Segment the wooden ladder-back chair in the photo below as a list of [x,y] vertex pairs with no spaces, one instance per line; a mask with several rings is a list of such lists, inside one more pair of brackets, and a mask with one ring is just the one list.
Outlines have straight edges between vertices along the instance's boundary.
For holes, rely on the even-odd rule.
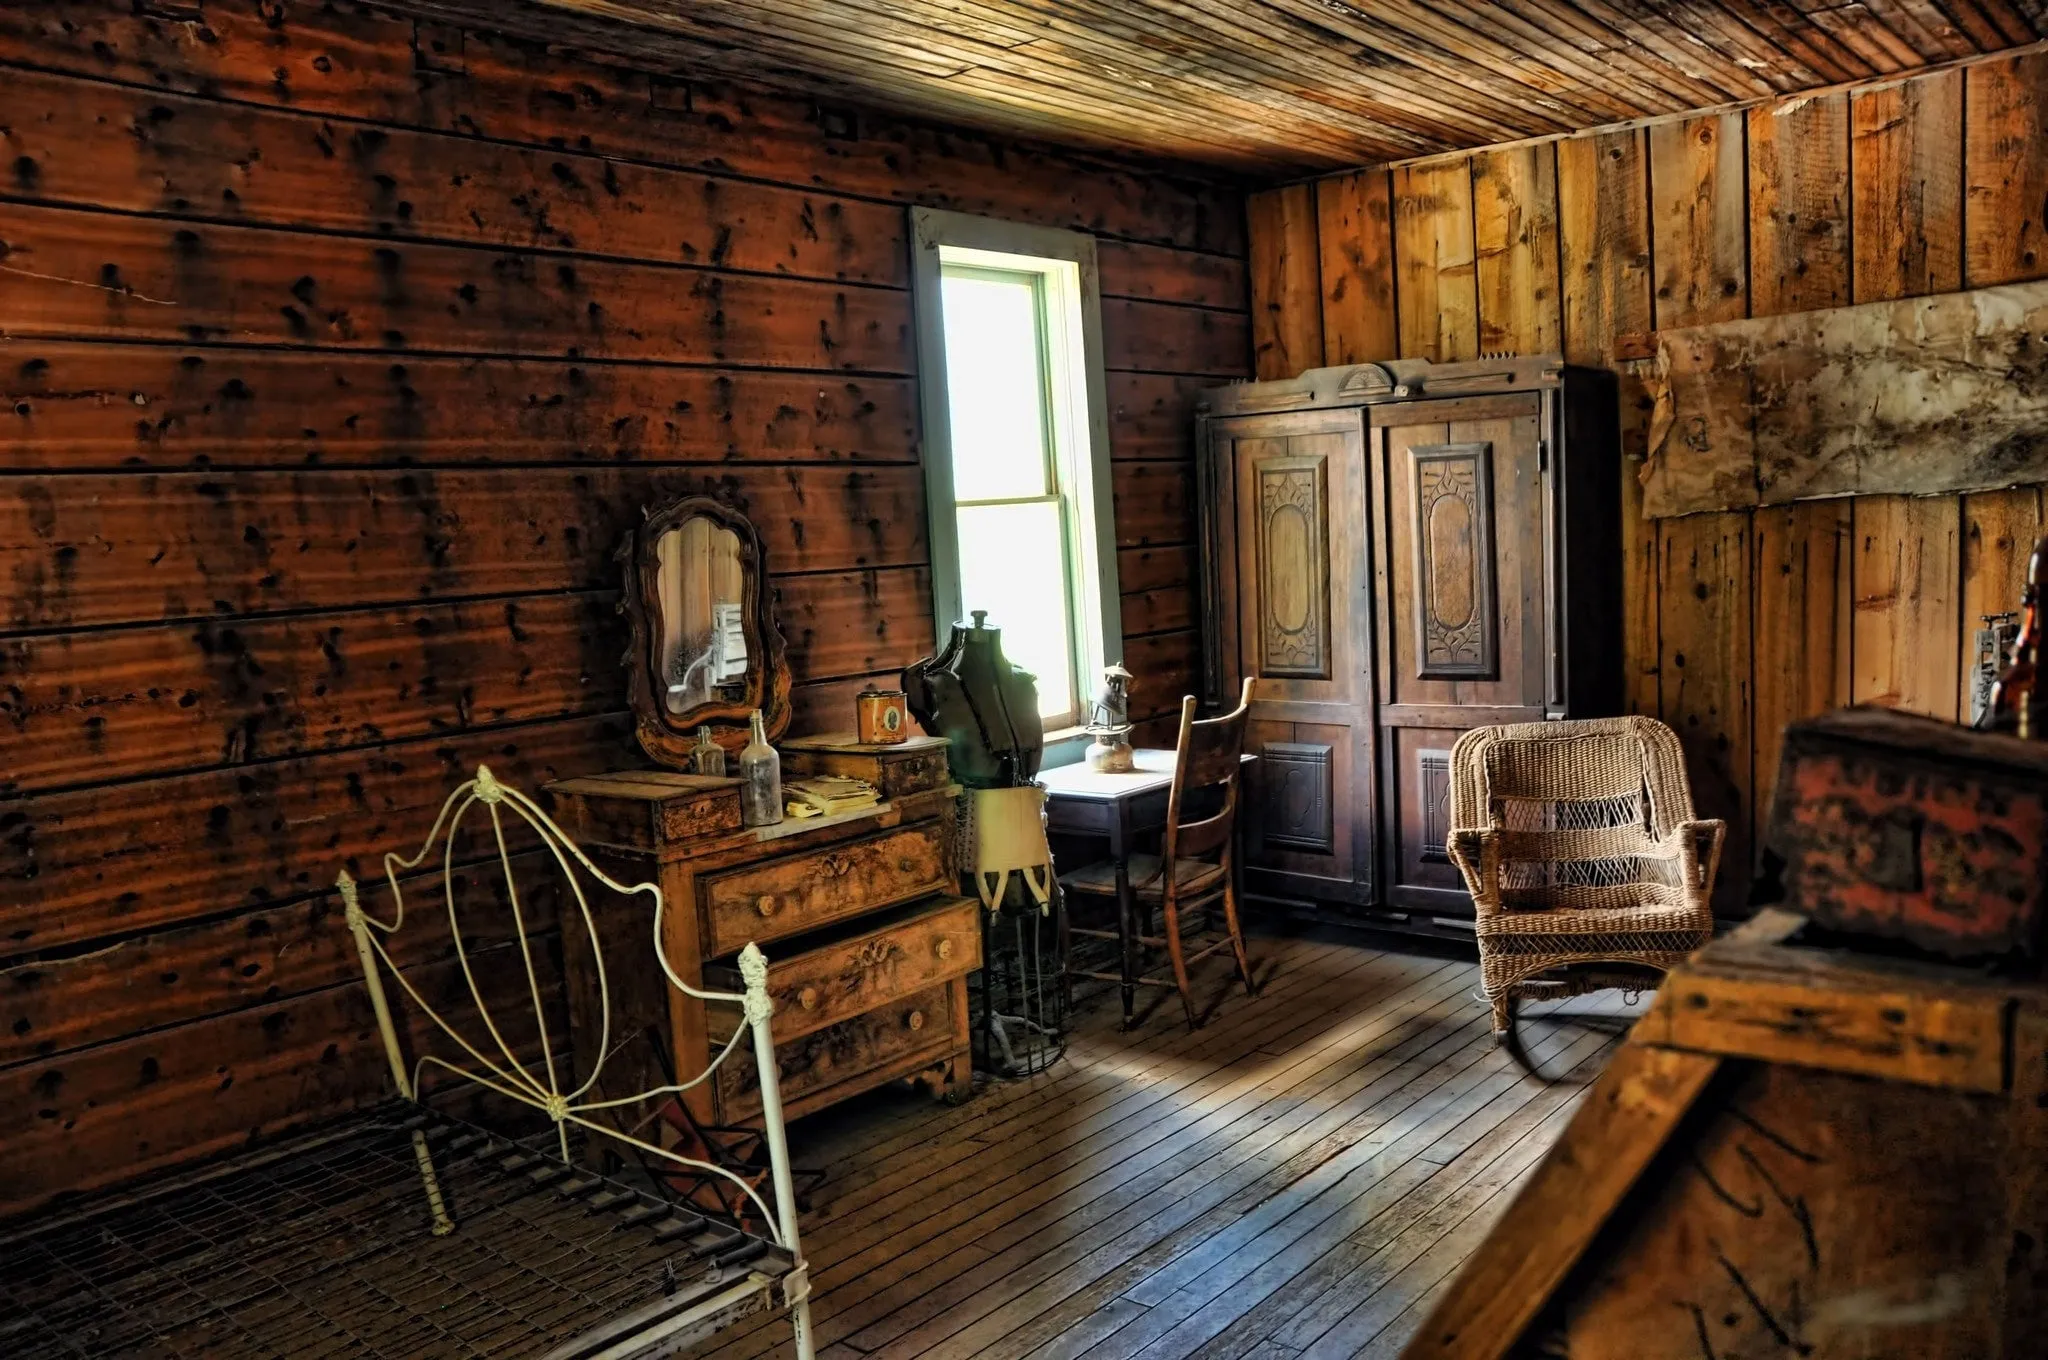
[[1452,752],[1453,829],[1449,850],[1474,899],[1483,981],[1497,1038],[1511,1039],[1516,998],[1573,996],[1606,987],[1643,985],[1647,971],[1663,972],[1708,941],[1714,925],[1709,902],[1726,826],[1719,820],[1696,820],[1679,744],[1670,728],[1644,716],[1484,727],[1465,732]]
[[[1246,678],[1238,707],[1227,714],[1197,721],[1195,697],[1184,696],[1161,855],[1133,854],[1129,860],[1130,901],[1119,898],[1113,864],[1091,865],[1062,876],[1061,884],[1070,893],[1119,899],[1116,931],[1071,928],[1071,934],[1118,941],[1124,969],[1118,974],[1081,970],[1080,975],[1120,983],[1127,990],[1134,985],[1173,987],[1179,992],[1190,1029],[1198,1027],[1189,980],[1190,965],[1227,948],[1234,953],[1238,974],[1249,995],[1255,993],[1238,915],[1234,858],[1234,832],[1239,803],[1244,736],[1254,679]],[[1213,908],[1222,903],[1225,933],[1189,953],[1180,928],[1183,911]],[[1140,946],[1166,949],[1174,973],[1171,979],[1142,975],[1137,959]],[[1136,917],[1141,905],[1149,928],[1152,907],[1158,908],[1163,935],[1144,934]]]

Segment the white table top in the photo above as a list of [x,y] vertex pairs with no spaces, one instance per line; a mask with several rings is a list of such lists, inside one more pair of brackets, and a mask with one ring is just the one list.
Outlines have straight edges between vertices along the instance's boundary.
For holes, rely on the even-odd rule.
[[[1177,752],[1171,749],[1133,748],[1136,769],[1127,773],[1104,773],[1090,769],[1084,761],[1040,772],[1037,779],[1050,796],[1101,801],[1113,801],[1169,786],[1175,770]],[[1256,759],[1252,754],[1241,756],[1243,764]]]
[[1038,781],[1053,796],[1109,801],[1170,785],[1174,773],[1177,753],[1173,749],[1133,748],[1136,769],[1128,773],[1104,773],[1092,769],[1083,761],[1039,772]]

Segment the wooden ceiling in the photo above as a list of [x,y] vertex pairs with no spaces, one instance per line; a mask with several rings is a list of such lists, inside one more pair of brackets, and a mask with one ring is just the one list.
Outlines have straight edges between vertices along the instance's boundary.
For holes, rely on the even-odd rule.
[[2048,38],[2048,0],[1512,0],[1498,4],[1445,0],[518,0],[424,0],[406,7],[462,14],[511,33],[568,42],[612,57],[749,78],[978,128],[1203,165],[1274,179],[1754,99],[1911,69]]

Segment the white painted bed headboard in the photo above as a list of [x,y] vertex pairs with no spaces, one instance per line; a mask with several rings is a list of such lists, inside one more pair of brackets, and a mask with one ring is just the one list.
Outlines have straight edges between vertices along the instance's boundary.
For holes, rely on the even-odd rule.
[[[604,873],[538,804],[479,765],[474,776],[450,792],[420,850],[409,857],[387,852],[382,867],[393,898],[391,919],[379,919],[362,906],[357,882],[344,870],[337,881],[394,1082],[403,1097],[416,1101],[423,1072],[429,1064],[543,1112],[555,1125],[562,1157],[567,1160],[571,1125],[657,1158],[735,1183],[754,1204],[775,1243],[790,1254],[794,1266],[784,1281],[802,1360],[812,1356],[805,1263],[800,1251],[797,1208],[770,1026],[774,1007],[766,988],[767,960],[751,942],[738,957],[745,992],[733,994],[694,989],[673,970],[660,947],[665,901],[656,883],[623,884]],[[652,898],[650,947],[670,985],[695,998],[738,1004],[744,1020],[705,1070],[686,1080],[606,1101],[592,1096],[611,1050],[610,988],[584,882],[585,875],[609,891]],[[567,1053],[556,1053],[542,1010],[540,985],[505,825],[507,813],[523,822],[551,854],[577,910],[563,919],[562,930],[584,929],[589,936],[603,1023],[589,1074],[578,1083]],[[762,1100],[761,1114],[775,1204],[766,1204],[753,1185],[721,1166],[666,1149],[597,1118],[605,1111],[681,1095],[711,1078],[751,1034]],[[488,819],[540,1039],[538,1057],[521,1058],[513,1051],[475,979],[458,917],[454,849],[463,820],[480,808]],[[403,874],[423,866],[440,845],[443,886],[453,946],[474,1011],[490,1041],[476,1045],[415,988],[387,951],[385,942],[406,926]],[[387,973],[414,1006],[467,1056],[462,1062],[424,1054],[408,1072],[384,981]],[[423,1135],[413,1137],[437,1235],[453,1231]]]

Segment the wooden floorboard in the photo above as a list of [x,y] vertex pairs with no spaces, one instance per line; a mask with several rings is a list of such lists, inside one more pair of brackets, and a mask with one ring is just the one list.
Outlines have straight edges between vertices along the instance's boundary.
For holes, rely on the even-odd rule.
[[[1252,1360],[1395,1355],[1571,1115],[1641,1005],[1612,993],[1528,1009],[1522,1033],[1552,1082],[1527,1077],[1492,1040],[1475,964],[1463,958],[1375,949],[1342,938],[1255,938],[1259,995],[1248,999],[1219,965],[1197,985],[1212,1006],[1203,1029],[1186,1031],[1177,1006],[1152,1005],[1130,1032],[1119,1029],[1113,987],[1082,994],[1068,1060],[1035,1079],[986,1085],[970,1104],[949,1110],[909,1091],[880,1092],[796,1123],[790,1131],[795,1162],[826,1172],[804,1223],[820,1354],[831,1360],[1055,1360]],[[696,1356],[716,1360],[787,1354],[788,1324],[776,1317],[728,1333]]]

